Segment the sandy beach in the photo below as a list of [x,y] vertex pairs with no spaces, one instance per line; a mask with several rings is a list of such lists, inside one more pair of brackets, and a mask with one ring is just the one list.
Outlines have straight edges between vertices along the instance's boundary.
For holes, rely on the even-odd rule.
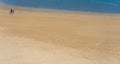
[[[0,64],[120,64],[120,29],[120,15],[118,14],[109,14],[97,13],[73,12],[69,12],[50,10],[38,10],[19,7],[11,7],[3,5],[0,5]],[[15,10],[15,14],[10,16],[9,12],[9,8],[14,8]]]

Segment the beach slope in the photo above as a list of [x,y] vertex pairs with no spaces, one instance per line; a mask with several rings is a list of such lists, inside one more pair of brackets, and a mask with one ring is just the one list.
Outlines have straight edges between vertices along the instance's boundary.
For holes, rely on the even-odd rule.
[[27,10],[16,8],[16,11],[14,15],[9,15],[9,12],[7,6],[6,8],[2,6],[1,7],[0,14],[0,64],[120,64],[120,29],[120,15],[110,14],[87,13],[71,12],[65,12],[49,10],[43,11]]

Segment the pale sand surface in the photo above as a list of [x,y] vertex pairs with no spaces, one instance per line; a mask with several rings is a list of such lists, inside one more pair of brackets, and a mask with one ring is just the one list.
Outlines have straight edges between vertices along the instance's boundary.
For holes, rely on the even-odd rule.
[[0,6],[1,10],[0,11],[0,64],[120,64],[120,19],[120,15],[106,14],[86,13],[59,12],[48,11],[44,12],[44,11],[35,12],[20,10],[17,9],[15,15],[9,15],[8,11],[8,7]]

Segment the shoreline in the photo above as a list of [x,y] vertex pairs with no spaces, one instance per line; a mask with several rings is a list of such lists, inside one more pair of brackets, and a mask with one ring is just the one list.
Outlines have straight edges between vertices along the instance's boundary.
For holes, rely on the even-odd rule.
[[40,8],[26,7],[19,6],[9,5],[2,3],[0,3],[0,8],[2,8],[1,11],[2,9],[6,10],[4,9],[9,10],[11,8],[15,9],[16,10],[21,11],[34,12],[52,12],[56,13],[54,12],[59,13],[65,13],[68,14],[66,13],[71,14],[90,14],[97,15],[95,14],[102,15],[120,15],[120,13],[108,13],[100,12],[96,12],[82,11],[78,11],[64,10],[54,9]]

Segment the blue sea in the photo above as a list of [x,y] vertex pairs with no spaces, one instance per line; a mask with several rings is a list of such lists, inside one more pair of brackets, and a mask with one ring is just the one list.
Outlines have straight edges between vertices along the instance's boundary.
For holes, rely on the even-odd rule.
[[26,7],[37,8],[52,9],[62,10],[75,11],[89,12],[93,12],[106,13],[120,13],[120,0],[0,0],[0,3],[3,3],[8,5],[19,6]]

